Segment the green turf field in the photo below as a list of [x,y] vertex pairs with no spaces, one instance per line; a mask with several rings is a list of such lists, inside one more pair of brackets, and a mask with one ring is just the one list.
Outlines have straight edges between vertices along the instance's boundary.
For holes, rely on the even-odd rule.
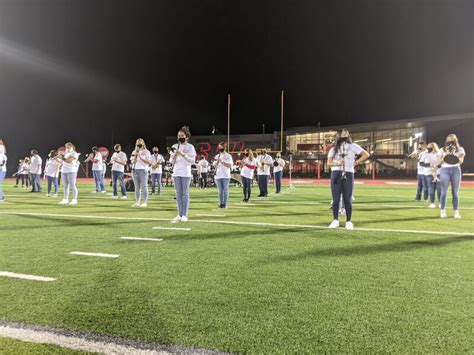
[[[324,185],[300,186],[263,200],[255,198],[248,204],[242,204],[241,189],[232,188],[229,209],[217,210],[217,190],[191,190],[190,222],[171,225],[167,220],[176,215],[173,189],[166,187],[163,195],[151,197],[148,209],[131,208],[132,200],[113,200],[109,195],[92,195],[92,184],[80,184],[79,206],[57,206],[58,199],[14,189],[6,183],[6,202],[0,205],[0,271],[55,277],[58,281],[42,282],[0,277],[0,319],[47,326],[95,332],[119,337],[242,353],[381,353],[465,353],[474,351],[473,324],[473,303],[474,187],[461,190],[461,220],[453,220],[451,208],[448,219],[439,219],[439,209],[427,209],[425,203],[413,201],[414,186],[356,185],[353,221],[356,229],[352,231],[325,229],[331,220],[329,187]],[[68,255],[73,251],[120,254],[115,259]],[[162,242],[121,240],[122,236],[163,238]],[[187,228],[192,230],[152,229],[154,227]]]

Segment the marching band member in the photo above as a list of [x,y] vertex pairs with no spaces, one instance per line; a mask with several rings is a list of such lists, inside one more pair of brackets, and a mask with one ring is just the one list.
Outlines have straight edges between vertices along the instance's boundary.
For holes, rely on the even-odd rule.
[[276,194],[281,192],[281,184],[283,172],[286,163],[281,157],[281,153],[276,153],[276,158],[273,163],[274,167],[273,171],[274,173],[274,177],[276,190]]
[[207,187],[208,174],[209,168],[209,162],[206,160],[204,155],[201,155],[200,159],[197,165],[199,173],[200,179],[200,188],[202,189]]
[[185,126],[179,130],[177,135],[178,143],[173,145],[171,149],[170,158],[172,165],[173,177],[178,211],[178,215],[171,221],[173,223],[180,222],[185,222],[188,220],[189,200],[190,202],[189,190],[192,179],[191,165],[195,163],[196,152],[194,146],[188,142],[191,135],[189,127]]
[[[22,170],[22,174],[20,174],[24,177],[25,183],[26,188],[28,188],[31,182],[30,173],[30,158],[25,156]],[[23,186],[23,177],[22,179],[22,188]]]
[[231,177],[231,169],[233,165],[233,160],[231,155],[226,152],[226,143],[219,143],[218,148],[220,153],[216,155],[214,159],[215,169],[215,180],[218,192],[219,202],[219,208],[227,208],[229,185]]
[[7,164],[7,160],[6,151],[4,148],[3,143],[0,139],[1,144],[0,147],[2,147],[0,150],[0,203],[4,202],[5,200],[2,187],[3,181],[6,175],[7,170],[6,166]]
[[[146,145],[143,139],[140,138],[136,140],[136,145],[135,149],[132,154],[131,158],[132,164],[132,174],[135,187],[135,202],[131,207],[147,207],[148,195],[148,174],[149,168],[151,164],[151,153],[147,150]],[[140,201],[143,200],[143,203]]]
[[410,155],[413,159],[417,159],[417,182],[418,180],[417,189],[417,193],[415,199],[420,202],[423,194],[423,200],[427,202],[428,196],[428,186],[425,173],[425,168],[420,164],[422,155],[427,151],[427,147],[426,142],[422,141],[419,144],[419,149]]
[[112,167],[111,172],[113,191],[113,198],[118,199],[117,181],[120,184],[122,199],[127,199],[126,186],[125,188],[124,175],[125,167],[127,164],[127,156],[122,150],[120,144],[115,144],[114,148],[114,152],[111,158]]
[[441,197],[441,218],[447,218],[446,208],[447,194],[450,182],[451,184],[453,209],[455,219],[460,219],[461,217],[459,213],[459,190],[461,182],[462,173],[461,172],[461,165],[463,162],[466,154],[464,148],[459,143],[457,136],[454,133],[447,136],[444,148],[439,153],[439,162],[441,166],[440,173]]
[[42,192],[41,185],[42,160],[37,151],[36,150],[32,150],[31,152],[30,169],[32,188],[33,189],[29,192]]
[[[25,184],[24,177],[23,169],[24,165],[24,159],[20,159],[19,162],[16,174],[16,178],[15,184],[14,188],[18,188],[20,179],[22,182],[22,187],[24,187],[24,182]],[[15,175],[15,174],[13,175],[14,177]]]
[[251,191],[254,174],[257,164],[256,160],[251,149],[247,148],[244,153],[245,155],[241,162],[241,171],[240,173],[242,181],[243,191],[244,197],[243,202],[249,202],[251,195]]
[[103,160],[102,154],[99,152],[99,148],[96,146],[92,147],[92,152],[89,156],[84,162],[85,163],[92,161],[93,163],[92,169],[93,175],[95,181],[96,189],[92,193],[106,193],[105,187]]
[[429,194],[430,202],[429,208],[435,208],[435,196],[437,193],[438,201],[440,201],[440,193],[441,195],[439,180],[439,167],[438,169],[439,161],[438,163],[439,147],[435,142],[432,142],[427,145],[427,151],[426,155],[425,160],[429,165],[427,178]]
[[[341,194],[344,201],[346,216],[346,229],[354,229],[351,219],[352,215],[352,199],[354,180],[354,167],[363,162],[369,158],[369,153],[357,144],[353,143],[348,130],[344,129],[336,135],[336,142],[334,147],[332,147],[328,154],[328,164],[331,168],[331,184],[333,221],[328,228],[339,228],[339,203]],[[360,159],[355,159],[357,155],[361,155]]]
[[153,152],[151,159],[151,182],[152,194],[156,193],[155,192],[155,186],[157,186],[157,194],[160,195],[162,188],[162,179],[163,165],[165,161],[163,156],[159,152],[159,148],[155,145],[152,150]]
[[72,205],[76,205],[78,202],[78,190],[76,185],[77,175],[79,167],[79,153],[77,153],[75,147],[72,143],[69,142],[65,144],[65,151],[62,156],[62,160],[61,175],[63,186],[63,199],[58,203],[61,205],[69,203],[69,190],[71,189],[73,193],[73,197],[70,203]]
[[270,176],[270,170],[273,165],[273,160],[271,156],[267,154],[267,150],[263,149],[261,155],[257,159],[257,166],[258,184],[260,192],[259,197],[268,197],[268,187]]
[[59,153],[55,150],[51,150],[49,154],[48,153],[48,158],[45,164],[44,176],[47,180],[47,197],[50,197],[51,189],[54,184],[54,197],[57,197],[59,188],[58,183],[58,178],[61,165],[61,161],[59,158]]
[[0,154],[5,154],[6,156],[6,148],[4,143],[2,139],[0,139]]

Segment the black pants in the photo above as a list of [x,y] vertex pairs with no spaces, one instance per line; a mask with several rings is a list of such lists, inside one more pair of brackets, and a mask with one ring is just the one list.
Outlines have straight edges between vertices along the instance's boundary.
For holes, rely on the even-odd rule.
[[207,187],[208,173],[201,173],[200,184],[200,188],[205,188]]
[[346,212],[347,221],[351,221],[352,213],[352,198],[354,182],[354,173],[345,172],[345,180],[343,177],[343,171],[331,171],[331,180],[332,204],[333,218],[337,220],[339,215],[339,205],[341,194],[342,194],[344,205]]
[[258,183],[260,192],[260,196],[266,196],[268,195],[268,191],[269,175],[259,175],[258,178]]
[[244,199],[249,200],[251,196],[252,180],[251,178],[248,178],[241,176],[243,189]]

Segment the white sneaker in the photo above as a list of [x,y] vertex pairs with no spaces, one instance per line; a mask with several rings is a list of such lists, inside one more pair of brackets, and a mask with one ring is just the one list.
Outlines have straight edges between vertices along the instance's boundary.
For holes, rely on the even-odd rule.
[[113,199],[118,199],[118,196],[112,196]]
[[181,222],[187,222],[188,220],[187,216],[182,216],[181,218]]
[[436,205],[433,203],[432,203],[427,207],[432,208],[434,208],[432,209],[436,208]]
[[68,204],[70,202],[66,199],[62,199],[58,204],[60,205],[64,204]]
[[352,222],[351,221],[347,221],[345,225],[346,230],[353,230],[354,228],[354,226]]
[[331,224],[327,227],[330,228],[338,228],[340,224],[339,221],[340,220],[333,220]]
[[181,221],[181,217],[179,216],[177,216],[171,220],[171,223],[176,223]]
[[58,194],[54,194],[53,197],[58,197]]
[[145,208],[147,207],[147,203],[145,202],[139,205],[138,206],[138,207]]
[[454,213],[454,218],[457,219],[461,219],[461,217],[458,210],[455,210]]
[[106,193],[106,190],[102,190],[101,192],[102,194]]
[[77,199],[72,199],[70,203],[70,205],[77,205],[78,203]]
[[50,194],[46,194],[46,197],[50,197]]
[[140,205],[140,203],[139,202],[135,202],[132,206],[131,204],[131,207],[139,207]]
[[441,210],[440,215],[441,218],[446,218],[447,216],[446,210]]
[[123,201],[124,200],[127,199],[127,196],[122,196]]

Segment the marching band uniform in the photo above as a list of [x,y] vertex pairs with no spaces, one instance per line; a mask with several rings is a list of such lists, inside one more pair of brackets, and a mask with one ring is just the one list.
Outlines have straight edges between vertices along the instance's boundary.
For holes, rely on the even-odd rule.
[[229,185],[231,177],[231,167],[224,166],[224,163],[233,166],[233,161],[232,156],[223,149],[214,159],[216,163],[215,180],[218,192],[219,200],[219,208],[226,208],[228,200],[228,195]]
[[274,176],[276,190],[276,194],[281,192],[281,184],[283,172],[286,162],[281,158],[282,157],[277,155],[276,160],[275,158],[274,164],[274,166],[276,162],[278,165],[273,167],[275,168],[273,170]]
[[265,152],[257,157],[257,168],[258,182],[260,193],[257,197],[268,197],[268,187],[270,176],[270,168],[273,164],[273,158]]

